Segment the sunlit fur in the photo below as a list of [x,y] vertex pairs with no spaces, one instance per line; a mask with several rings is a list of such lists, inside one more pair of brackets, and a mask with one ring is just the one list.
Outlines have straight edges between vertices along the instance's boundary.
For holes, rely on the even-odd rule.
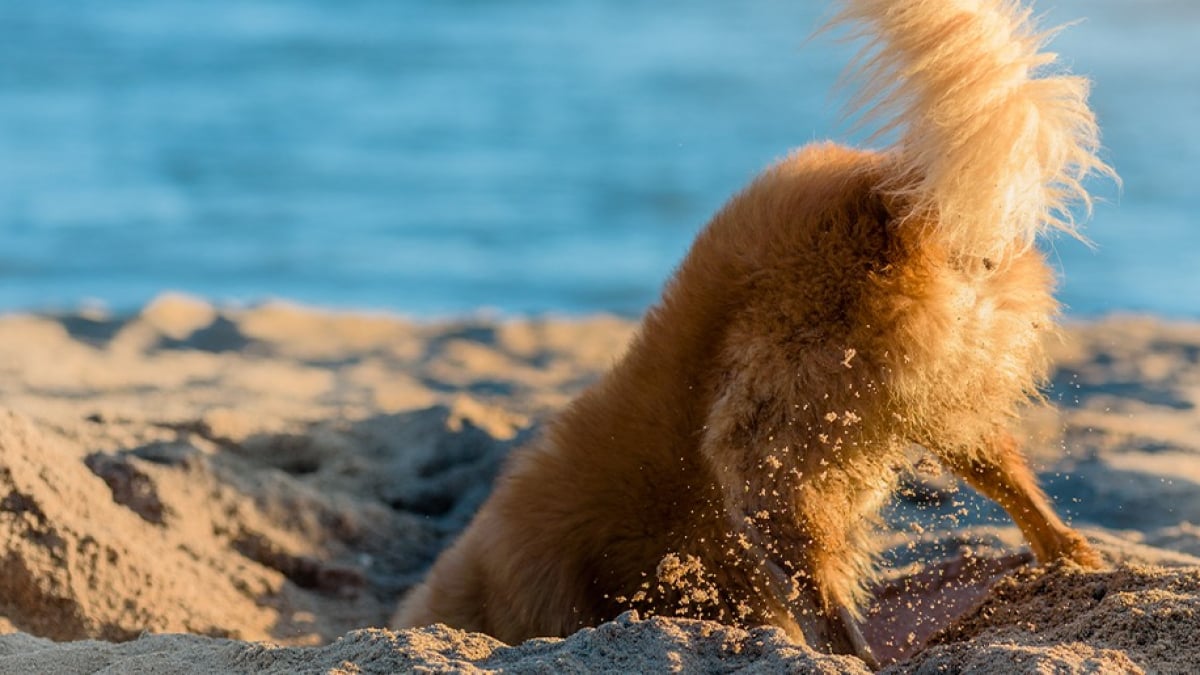
[[938,223],[930,236],[951,249],[979,257],[1000,258],[1012,249],[1031,246],[1036,236],[1050,227],[1076,233],[1070,207],[1074,201],[1090,208],[1090,199],[1081,182],[1090,172],[1113,174],[1095,155],[1100,143],[1095,118],[1087,104],[1088,80],[1063,74],[1033,78],[1036,73],[1053,73],[1057,55],[1039,51],[1051,34],[1039,32],[1031,20],[1031,10],[1016,2],[1000,0],[856,0],[847,3],[839,21],[858,25],[868,44],[858,57],[862,84],[856,103],[872,118],[884,120],[883,130],[902,129],[896,165],[885,186],[890,192],[910,196],[912,212],[928,214]]
[[719,212],[697,239],[625,354],[607,375],[546,425],[537,441],[514,453],[481,512],[401,605],[397,627],[440,622],[515,642],[534,636],[563,636],[631,609],[750,625],[771,624],[818,649],[871,656],[855,624],[871,572],[873,519],[912,443],[923,445],[953,471],[1008,510],[1041,561],[1067,558],[1092,567],[1101,562],[1085,541],[1056,518],[1007,430],[1022,405],[1034,397],[1047,369],[1042,344],[1056,316],[1052,274],[1031,240],[1043,228],[1068,226],[1068,201],[1087,201],[1079,182],[1088,171],[1108,171],[1095,156],[1097,133],[1080,79],[1062,76],[1029,79],[1053,59],[1036,51],[1039,42],[1023,10],[999,0],[847,0],[844,15],[875,37],[875,51],[865,64],[867,101],[885,92],[902,140],[882,153],[818,143],[797,151],[765,172]]

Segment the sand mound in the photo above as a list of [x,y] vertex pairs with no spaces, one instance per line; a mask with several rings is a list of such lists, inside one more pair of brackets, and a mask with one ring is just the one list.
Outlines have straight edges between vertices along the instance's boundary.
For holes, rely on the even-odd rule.
[[[397,600],[472,516],[508,451],[610,364],[631,334],[632,324],[618,319],[412,322],[394,317],[323,313],[278,303],[250,310],[220,310],[200,300],[166,295],[137,316],[0,316],[0,634],[0,672],[148,672],[477,670],[562,671],[632,670],[853,672],[861,663],[809,653],[768,630],[747,632],[703,622],[624,618],[568,638],[507,647],[488,638],[437,628],[397,633],[361,629],[384,625]],[[1010,574],[1028,559],[1019,535],[996,508],[935,472],[917,472],[885,513],[885,570],[865,629],[896,672],[1060,670],[1194,672],[1200,541],[1200,326],[1125,319],[1071,327],[1072,341],[1060,349],[1054,391],[1062,411],[1033,414],[1027,432],[1044,484],[1112,562],[1130,564],[1102,574],[1064,570]]]
[[1200,567],[1177,570],[1135,565],[1108,572],[1087,573],[1077,569],[1030,570],[997,582],[985,600],[951,626],[932,637],[931,646],[914,659],[895,669],[899,672],[961,672],[979,668],[1029,672],[1200,672],[1200,652],[1195,641],[1200,632]]
[[354,631],[326,647],[284,648],[184,635],[148,636],[127,644],[83,642],[62,646],[25,635],[0,636],[0,668],[7,672],[32,672],[52,667],[59,673],[91,673],[101,669],[115,673],[197,673],[230,672],[281,673],[312,672],[344,673],[439,672],[478,673],[515,672],[562,673],[698,672],[787,673],[869,673],[858,659],[815,654],[794,645],[775,629],[741,630],[701,621],[652,619],[641,621],[634,615],[626,615],[595,629],[584,629],[568,638],[533,640],[513,648],[486,636],[449,629],[442,626],[398,632],[379,630]]
[[[303,433],[254,434],[238,441],[214,436],[203,424],[171,425],[127,448],[109,452],[80,447],[13,412],[0,412],[0,540],[5,541],[4,574],[0,576],[0,611],[16,628],[56,639],[132,639],[147,629],[304,644],[329,640],[356,626],[384,624],[398,593],[413,582],[442,547],[444,536],[461,528],[484,497],[507,446],[464,421],[447,408],[437,407],[402,415],[379,416],[344,425],[317,425]],[[403,455],[385,452],[395,442],[407,448]]]

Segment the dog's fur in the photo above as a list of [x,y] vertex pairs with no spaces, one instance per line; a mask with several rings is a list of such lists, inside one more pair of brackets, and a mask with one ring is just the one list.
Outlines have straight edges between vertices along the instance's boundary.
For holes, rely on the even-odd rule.
[[859,103],[884,116],[901,140],[882,153],[821,144],[803,148],[763,173],[704,229],[618,365],[546,426],[539,440],[515,453],[476,519],[401,605],[397,626],[437,623],[488,633],[510,643],[536,636],[562,636],[634,608],[654,613],[777,626],[815,648],[871,657],[855,623],[871,570],[871,519],[892,488],[906,448],[915,442],[1011,514],[1042,563],[1066,558],[1089,567],[1101,564],[1091,547],[1054,514],[1007,429],[1021,405],[1036,397],[1047,366],[1041,345],[1056,316],[1052,274],[1033,242],[1048,227],[1073,231],[1069,206],[1089,200],[1080,183],[1091,172],[1111,173],[1097,157],[1098,137],[1084,79],[1042,72],[1053,62],[1024,9],[1006,0],[845,0],[842,16],[874,40],[859,61],[865,82]]

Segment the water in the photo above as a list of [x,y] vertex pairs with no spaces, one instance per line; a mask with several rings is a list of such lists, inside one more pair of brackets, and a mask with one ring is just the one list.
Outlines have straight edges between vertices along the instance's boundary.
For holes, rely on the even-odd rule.
[[[855,139],[839,119],[839,99],[829,93],[851,50],[825,35],[804,41],[829,7],[811,0],[433,0],[0,0],[0,309],[70,309],[86,301],[129,311],[167,287],[235,303],[280,296],[333,307],[391,309],[419,315],[445,315],[491,307],[506,313],[640,312],[651,301],[699,228],[730,194],[790,147],[820,138]],[[1040,4],[1053,21],[1089,16],[1054,43],[1069,64],[1096,80],[1094,97],[1110,159],[1126,180],[1122,195],[1106,185],[1089,232],[1098,250],[1062,239],[1052,245],[1065,275],[1062,297],[1076,316],[1128,309],[1200,317],[1200,232],[1196,217],[1200,130],[1200,4],[1187,0],[1065,0]]]

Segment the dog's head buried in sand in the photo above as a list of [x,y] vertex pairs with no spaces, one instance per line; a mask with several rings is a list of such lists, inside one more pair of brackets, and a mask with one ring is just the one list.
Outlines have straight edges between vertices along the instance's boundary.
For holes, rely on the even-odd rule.
[[878,153],[822,143],[802,148],[769,169],[726,205],[701,233],[619,364],[548,424],[536,441],[514,453],[481,512],[400,606],[396,626],[442,623],[515,642],[538,636],[563,636],[634,608],[653,614],[711,619],[739,625],[772,625],[815,649],[874,658],[858,627],[865,585],[872,577],[872,517],[890,492],[907,447],[920,444],[966,482],[1007,510],[1042,563],[1065,559],[1093,568],[1102,562],[1093,549],[1053,513],[1008,429],[1021,406],[1036,397],[1046,366],[1041,344],[1054,323],[1053,277],[1034,241],[1047,229],[1074,231],[1069,209],[1090,202],[1081,184],[1090,173],[1112,173],[1097,157],[1098,135],[1084,80],[1056,72],[1027,10],[1008,0],[845,0],[840,20],[858,27],[872,42],[862,62],[862,100],[900,138],[894,146]]

